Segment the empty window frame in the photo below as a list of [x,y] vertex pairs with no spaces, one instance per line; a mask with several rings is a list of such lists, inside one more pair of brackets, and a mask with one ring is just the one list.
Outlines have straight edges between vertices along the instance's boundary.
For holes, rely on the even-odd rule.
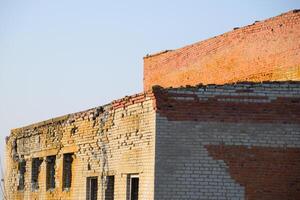
[[55,187],[55,168],[56,156],[48,156],[46,159],[46,188],[47,190],[54,189]]
[[18,163],[18,171],[19,179],[18,190],[24,190],[25,186],[25,178],[26,166],[26,162],[24,158],[23,157],[22,155],[21,158]]
[[86,197],[88,197],[85,199],[90,200],[97,200],[98,186],[98,178],[96,177],[87,177],[87,186],[86,195],[87,193]]
[[42,159],[38,158],[33,158],[32,161],[32,165],[31,182],[32,190],[36,190],[40,188],[39,187],[38,179],[40,171],[40,167],[42,163]]
[[67,153],[69,154],[64,154],[63,157],[63,189],[69,189],[71,187],[72,177],[72,167],[73,157],[73,153]]
[[137,174],[130,174],[129,176],[128,174],[127,183],[127,200],[138,200],[139,186],[139,175]]
[[106,177],[105,190],[105,200],[114,200],[114,176],[108,176]]

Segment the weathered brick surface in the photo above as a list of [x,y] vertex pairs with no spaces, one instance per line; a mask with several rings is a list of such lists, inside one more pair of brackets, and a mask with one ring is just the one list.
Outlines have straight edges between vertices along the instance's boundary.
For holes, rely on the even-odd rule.
[[155,199],[261,199],[298,199],[300,188],[300,176],[299,172],[300,162],[300,82],[288,83],[240,84],[216,86],[217,85],[190,88],[168,89],[156,89],[156,106],[157,114],[156,118]]
[[212,83],[217,84],[231,83],[241,81],[250,81],[291,80],[300,80],[300,12],[296,10],[263,21],[252,24],[212,38],[176,50],[166,51],[153,55],[144,57],[144,90],[150,89],[152,85],[159,85],[165,87],[176,87],[188,85],[195,85],[199,83],[208,84]]
[[[143,200],[210,199],[292,199],[299,199],[300,181],[300,82],[294,81],[253,83],[268,80],[300,80],[300,11],[292,11],[282,15],[176,50],[145,57],[144,76],[145,74],[144,88],[148,89],[155,85],[170,86],[191,85],[212,83],[224,85],[199,85],[195,87],[168,88],[154,87],[147,92],[123,98],[106,105],[85,111],[67,115],[21,128],[13,129],[6,142],[6,160],[5,191],[9,200],[30,200],[87,199],[87,180],[98,177],[98,199],[114,199],[119,200],[130,199],[128,195],[130,189],[128,185],[131,175],[139,175],[139,188],[138,197]],[[47,157],[56,155],[55,166],[55,188],[47,190],[46,183],[46,165]],[[65,176],[72,177],[71,187],[64,190],[63,177],[64,154],[70,154],[72,173],[65,172]],[[33,171],[31,162],[41,160]],[[224,84],[241,81],[255,81],[235,84]],[[110,176],[110,181],[105,178]],[[32,176],[35,180],[31,183]]]
[[[151,91],[117,100],[108,105],[69,115],[13,130],[7,141],[5,186],[9,199],[86,199],[86,181],[88,177],[98,177],[98,200],[105,196],[106,176],[114,175],[114,199],[128,199],[128,174],[140,174],[139,199],[155,199],[159,200],[174,199],[298,199],[300,187],[299,165],[300,161],[300,82],[267,82],[262,84],[244,83],[221,85],[211,85],[198,87],[167,89],[156,87]],[[64,153],[75,153],[72,165],[72,181],[70,190],[63,191],[62,180],[63,157]],[[56,155],[55,177],[56,181],[55,190],[46,191],[46,156]],[[31,190],[32,158],[43,158],[38,179],[39,189]],[[25,186],[23,191],[18,190],[19,175],[18,162],[22,155],[26,161]]]
[[251,147],[251,148],[243,146],[227,145],[229,146],[221,145],[208,145],[206,148],[211,156],[215,159],[224,161],[229,168],[229,172],[233,179],[245,187],[245,196],[249,199],[291,199],[299,198],[300,196],[300,153],[300,148],[286,148],[264,147]]
[[232,122],[282,123],[300,123],[300,117],[299,82],[287,82],[283,83],[280,82],[276,83],[267,83],[263,84],[245,83],[241,83],[233,85],[211,85],[200,87],[193,87],[181,89],[167,89],[169,90],[158,89],[156,93],[156,104],[160,114],[171,120],[181,121],[185,120],[190,121],[209,121]]
[[[149,93],[144,93],[115,101],[108,105],[77,113],[68,115],[25,127],[13,130],[7,141],[6,160],[6,174],[5,183],[8,199],[13,200],[24,199],[31,200],[38,199],[42,200],[47,199],[86,199],[86,183],[87,177],[98,177],[98,199],[102,199],[104,195],[105,185],[105,176],[114,174],[115,178],[114,199],[125,199],[126,195],[126,187],[127,175],[132,173],[140,175],[140,186],[139,195],[140,199],[153,199],[154,177],[154,146],[155,114],[152,103],[153,94]],[[74,153],[74,159],[72,165],[72,181],[70,191],[63,191],[62,185],[63,153]],[[56,162],[55,170],[56,188],[52,191],[46,191],[46,156],[56,155]],[[31,173],[32,159],[38,157],[44,159],[41,165],[38,182],[40,188],[32,191],[31,184]],[[25,188],[22,192],[17,190],[19,177],[18,168],[18,160],[22,154],[26,161],[25,184]],[[16,142],[16,146],[12,145]]]

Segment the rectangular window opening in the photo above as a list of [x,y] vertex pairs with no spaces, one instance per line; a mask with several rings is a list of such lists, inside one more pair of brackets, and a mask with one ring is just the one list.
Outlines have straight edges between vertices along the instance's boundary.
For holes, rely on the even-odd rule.
[[129,176],[128,174],[127,183],[127,200],[138,200],[139,186],[139,175],[137,174],[130,174]]
[[106,177],[105,190],[105,200],[114,200],[114,176],[108,176]]
[[32,168],[31,181],[32,189],[33,191],[39,189],[38,179],[40,171],[40,167],[42,163],[42,159],[38,158],[33,158],[32,161]]
[[18,190],[24,190],[25,186],[25,178],[26,166],[26,162],[24,158],[22,156],[18,163],[18,169],[19,179]]
[[54,189],[55,187],[55,168],[56,156],[48,156],[46,159],[47,163],[46,168],[46,189],[49,190]]
[[96,177],[87,177],[87,198],[85,199],[90,200],[97,200],[98,186],[98,178]]
[[68,190],[71,186],[72,178],[72,167],[73,157],[73,153],[67,153],[69,154],[64,154],[63,157],[63,188],[64,190]]

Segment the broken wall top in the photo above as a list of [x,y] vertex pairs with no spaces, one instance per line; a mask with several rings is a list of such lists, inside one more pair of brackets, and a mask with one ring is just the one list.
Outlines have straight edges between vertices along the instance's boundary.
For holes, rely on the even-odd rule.
[[155,96],[156,110],[159,115],[173,121],[211,122],[238,123],[271,123],[294,124],[300,124],[300,81],[285,81],[283,82],[265,82],[261,83],[247,82],[242,82],[234,84],[217,85],[213,84],[176,88],[163,89],[158,87],[155,92]]
[[65,115],[47,120],[35,123],[24,127],[16,128],[11,130],[11,135],[6,139],[7,141],[12,137],[25,137],[27,132],[31,134],[36,130],[46,127],[54,127],[65,126],[70,125],[76,121],[81,120],[94,120],[99,117],[103,121],[108,117],[109,113],[111,113],[118,109],[125,110],[128,106],[141,103],[147,100],[150,100],[154,98],[152,91],[140,93],[133,95],[129,96],[116,100],[112,101],[111,103],[93,108],[83,111]]
[[[153,108],[158,113],[172,120],[181,120],[204,121],[215,120],[233,122],[234,120],[255,121],[262,117],[261,122],[275,121],[289,123],[300,123],[300,81],[284,81],[282,82],[265,82],[261,83],[249,82],[241,82],[233,84],[215,85],[217,84],[202,85],[174,88],[164,88],[159,86],[155,86],[149,91],[122,98],[114,101],[109,104],[84,111],[66,115],[40,122],[24,127],[13,129],[10,137],[18,138],[29,137],[25,134],[32,134],[36,130],[46,127],[50,128],[70,125],[76,120],[94,120],[98,117],[102,123],[109,115],[119,109],[124,110],[129,106],[136,104],[141,104],[147,100],[151,100]],[[232,116],[228,117],[230,112]]]

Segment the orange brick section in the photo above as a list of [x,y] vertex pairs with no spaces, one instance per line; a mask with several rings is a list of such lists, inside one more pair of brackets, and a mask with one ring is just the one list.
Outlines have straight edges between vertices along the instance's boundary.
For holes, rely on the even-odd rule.
[[159,85],[165,87],[176,87],[188,85],[195,85],[199,83],[208,84],[214,83],[217,84],[231,83],[241,81],[253,81],[258,82],[268,80],[300,80],[300,14],[299,10],[294,10],[278,16],[240,28],[213,38],[190,45],[176,50],[166,51],[156,54],[144,57],[144,90],[150,89],[152,85]]
[[252,200],[259,199],[281,200],[282,199],[299,199],[300,195],[300,150],[299,148],[282,148],[260,147],[256,147],[248,148],[243,146],[206,145],[206,147],[209,152],[215,159],[224,160],[229,167],[230,175],[237,181],[246,188],[246,199]]
[[[170,120],[175,121],[199,121],[230,122],[239,123],[243,122],[268,123],[300,123],[300,97],[295,95],[299,90],[300,82],[294,82],[289,84],[288,82],[267,82],[260,84],[250,83],[246,84],[240,83],[233,85],[212,85],[197,87],[170,89],[154,88],[156,100],[155,105],[158,113],[162,116],[166,117]],[[291,94],[284,96],[281,94],[287,94]]]

